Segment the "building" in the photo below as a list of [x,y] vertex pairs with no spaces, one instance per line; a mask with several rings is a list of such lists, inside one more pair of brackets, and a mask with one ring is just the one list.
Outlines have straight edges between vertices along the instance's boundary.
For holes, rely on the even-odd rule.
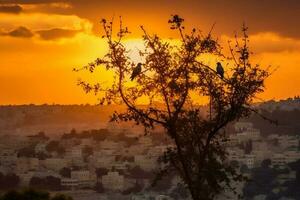
[[79,187],[83,188],[87,187],[91,187],[95,184],[96,180],[96,177],[93,177],[90,172],[91,171],[85,170],[77,170],[75,171],[71,171],[71,179],[76,180],[77,180],[78,186]]
[[55,171],[58,171],[63,168],[66,167],[70,166],[70,164],[68,160],[63,158],[48,158],[43,161],[43,166],[47,169]]
[[66,189],[72,189],[72,190],[76,188],[78,188],[79,184],[77,179],[67,178],[62,178],[61,181],[61,186]]
[[284,166],[287,164],[286,155],[285,155],[282,153],[277,153],[273,154],[271,159],[272,161],[272,165],[275,166],[283,167]]
[[35,171],[33,170],[38,170],[40,167],[40,163],[38,159],[36,158],[20,157],[18,159],[17,157],[16,166],[16,172],[19,173],[24,173],[30,170]]
[[112,172],[108,172],[107,175],[102,176],[102,179],[101,179],[103,187],[106,189],[112,190],[121,191],[124,189],[124,185],[125,179],[124,181],[124,176],[119,174],[118,172],[114,172],[110,171]]
[[234,126],[236,132],[242,132],[246,130],[251,129],[253,128],[253,124],[250,122],[236,122]]
[[135,155],[134,157],[134,161],[136,165],[141,167],[143,169],[147,171],[149,171],[154,170],[157,166],[158,165],[157,158],[149,156],[141,155]]

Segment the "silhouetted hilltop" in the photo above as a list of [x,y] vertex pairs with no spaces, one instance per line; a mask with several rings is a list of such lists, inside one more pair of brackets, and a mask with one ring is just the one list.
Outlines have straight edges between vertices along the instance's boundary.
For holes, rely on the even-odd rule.
[[268,101],[257,105],[262,115],[270,119],[279,121],[277,126],[266,121],[259,116],[254,114],[249,118],[244,121],[249,121],[253,123],[255,128],[260,129],[262,135],[276,134],[283,135],[300,135],[300,100],[299,96],[294,98],[290,98],[285,100],[275,101]]
[[90,123],[107,122],[109,119],[109,117],[114,110],[120,110],[124,109],[120,106],[106,106],[84,105],[19,105],[15,106],[0,106],[0,129],[8,129],[21,127],[26,126],[30,126],[48,124],[59,124],[82,123]]
[[[57,130],[60,127],[67,129],[78,128],[78,126],[83,124],[82,129],[87,128],[104,128],[98,125],[101,124],[106,124],[109,120],[109,118],[114,111],[123,111],[125,107],[113,105],[108,106],[92,105],[36,105],[30,104],[32,105],[16,105],[0,106],[0,130],[10,130],[27,127],[33,127],[39,130],[43,131],[45,127],[55,126]],[[289,134],[291,135],[300,134],[300,98],[298,97],[277,101],[268,101],[263,103],[259,103],[255,105],[264,116],[274,120],[278,120],[279,124],[278,126],[271,124],[257,115],[253,115],[249,118],[242,121],[249,121],[253,123],[255,128],[260,129],[263,135],[276,134]],[[207,112],[207,108],[201,106],[202,112]]]

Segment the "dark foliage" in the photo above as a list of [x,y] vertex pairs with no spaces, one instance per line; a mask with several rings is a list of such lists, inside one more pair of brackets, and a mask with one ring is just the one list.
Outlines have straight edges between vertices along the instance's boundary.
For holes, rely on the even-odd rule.
[[272,112],[265,110],[261,110],[261,114],[269,118],[276,119],[278,120],[278,124],[279,125],[275,126],[269,123],[264,123],[266,122],[262,118],[257,115],[253,115],[248,119],[246,120],[252,122],[255,126],[255,128],[258,128],[261,132],[263,136],[267,136],[271,134],[288,135],[298,135],[300,131],[300,110],[287,111],[278,109],[277,109]]
[[61,182],[60,178],[55,177],[51,176],[48,176],[44,178],[36,177],[32,177],[30,181],[29,185],[34,188],[42,189],[56,191],[61,190]]
[[46,149],[49,152],[56,152],[60,155],[63,155],[65,152],[65,148],[61,145],[60,145],[59,141],[53,141],[55,140],[51,141],[47,144]]
[[17,175],[12,173],[8,174],[5,175],[0,172],[0,189],[3,190],[13,189],[18,187],[20,180],[20,179]]
[[103,187],[102,183],[98,182],[97,182],[95,186],[95,191],[99,193],[104,193],[105,191],[104,187]]
[[58,194],[51,198],[49,193],[44,191],[40,191],[32,189],[25,189],[27,190],[19,191],[14,191],[16,190],[9,191],[3,194],[0,198],[0,200],[72,200],[72,198],[68,196],[62,194]]
[[67,178],[71,178],[71,170],[72,169],[65,167],[61,169],[59,173],[62,177]]
[[95,172],[96,172],[97,177],[102,177],[102,176],[107,174],[109,171],[107,168],[97,168]]

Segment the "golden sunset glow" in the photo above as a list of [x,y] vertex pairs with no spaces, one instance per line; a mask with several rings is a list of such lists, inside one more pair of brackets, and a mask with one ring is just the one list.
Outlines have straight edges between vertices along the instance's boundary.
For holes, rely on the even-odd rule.
[[298,25],[292,23],[300,20],[300,14],[296,12],[300,5],[295,1],[291,1],[290,7],[280,7],[280,0],[275,0],[268,8],[263,10],[255,5],[258,0],[252,1],[236,1],[226,4],[219,0],[214,2],[204,1],[150,1],[146,2],[134,0],[118,1],[95,1],[72,0],[66,1],[38,0],[34,1],[16,0],[0,0],[0,104],[26,104],[33,103],[37,104],[50,103],[66,104],[97,103],[97,98],[91,94],[87,95],[76,84],[78,78],[93,82],[98,81],[111,81],[111,74],[102,69],[93,74],[86,72],[75,73],[71,70],[75,67],[80,67],[95,59],[104,55],[107,50],[106,42],[101,37],[102,32],[99,21],[102,17],[110,18],[122,15],[125,23],[133,33],[124,43],[127,48],[132,50],[130,56],[134,62],[142,62],[137,50],[144,47],[141,38],[142,32],[138,26],[142,24],[151,33],[157,33],[165,39],[176,38],[175,34],[170,30],[167,22],[170,15],[176,13],[185,18],[186,28],[198,27],[205,32],[209,31],[212,24],[217,22],[212,34],[218,37],[220,42],[226,46],[228,40],[233,40],[235,31],[239,31],[242,23],[246,22],[250,29],[250,46],[254,52],[253,61],[265,67],[271,65],[273,69],[277,69],[266,83],[266,92],[259,96],[265,100],[286,98],[299,95],[300,87],[300,67],[300,34]]

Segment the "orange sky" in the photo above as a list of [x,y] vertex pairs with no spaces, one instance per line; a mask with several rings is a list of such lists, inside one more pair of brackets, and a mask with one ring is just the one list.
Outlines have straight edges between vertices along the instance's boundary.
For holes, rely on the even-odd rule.
[[151,32],[155,32],[166,38],[173,36],[168,29],[167,20],[171,14],[177,13],[185,18],[187,27],[197,26],[204,31],[208,31],[213,23],[216,22],[214,33],[221,41],[225,42],[233,36],[235,31],[239,31],[242,23],[246,22],[250,28],[250,39],[255,61],[264,66],[272,65],[279,68],[267,81],[266,92],[260,96],[265,99],[280,99],[300,95],[300,67],[300,29],[298,25],[300,18],[300,2],[296,0],[246,0],[242,1],[234,0],[227,1],[215,0],[189,0],[185,1],[175,0],[155,1],[120,0],[0,0],[0,104],[57,103],[61,104],[86,103],[97,103],[97,98],[92,95],[87,95],[76,85],[76,81],[80,77],[86,80],[109,80],[108,74],[102,71],[92,75],[85,73],[72,73],[73,66],[81,66],[102,55],[106,49],[105,42],[98,36],[101,31],[98,23],[101,18],[122,15],[125,23],[133,33],[126,43],[129,47],[134,49],[140,45],[137,38],[142,34],[138,27],[142,24]]

